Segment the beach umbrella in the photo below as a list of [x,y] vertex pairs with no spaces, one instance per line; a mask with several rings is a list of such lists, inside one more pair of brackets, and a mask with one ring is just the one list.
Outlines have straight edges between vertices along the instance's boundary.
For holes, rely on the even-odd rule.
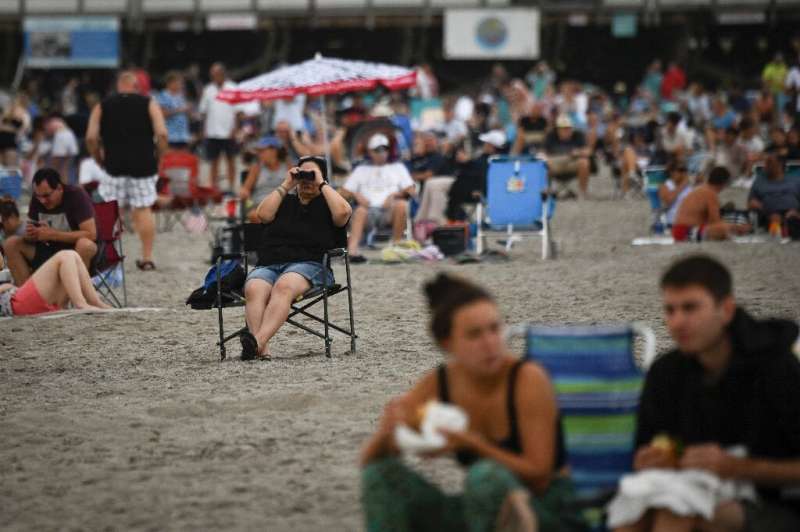
[[234,87],[222,90],[217,98],[232,103],[239,103],[256,100],[269,100],[291,98],[299,94],[305,94],[311,97],[320,97],[322,105],[322,120],[325,154],[330,175],[329,149],[327,133],[327,120],[324,99],[325,95],[368,90],[383,86],[391,90],[397,90],[413,87],[416,83],[416,72],[412,69],[395,65],[325,57],[318,53],[314,58],[297,64],[284,66],[262,75],[240,82]]

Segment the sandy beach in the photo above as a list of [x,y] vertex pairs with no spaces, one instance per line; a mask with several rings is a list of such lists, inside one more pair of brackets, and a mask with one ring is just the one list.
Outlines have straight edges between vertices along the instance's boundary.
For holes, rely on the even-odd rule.
[[[323,342],[294,328],[282,328],[272,345],[273,361],[241,363],[238,344],[232,342],[228,361],[220,362],[215,344],[217,329],[216,312],[190,310],[183,302],[208,269],[209,236],[188,234],[179,226],[156,237],[157,272],[137,272],[132,262],[138,255],[138,241],[128,233],[125,238],[130,306],[159,308],[155,311],[0,321],[0,530],[231,530],[310,531],[363,529],[359,500],[358,449],[374,428],[384,403],[443,359],[429,338],[420,284],[439,270],[452,270],[484,284],[495,294],[509,323],[528,321],[547,324],[642,321],[654,326],[661,350],[670,345],[661,317],[657,278],[665,266],[681,254],[703,250],[721,259],[732,269],[739,302],[758,316],[800,317],[800,245],[715,243],[632,247],[632,238],[646,235],[650,209],[645,200],[607,200],[608,179],[592,185],[600,199],[558,204],[553,226],[560,253],[557,261],[541,262],[538,240],[518,244],[509,261],[458,266],[449,263],[394,265],[371,263],[353,267],[356,327],[359,337],[357,353],[349,353],[349,341],[340,335],[334,342],[332,359],[325,358]],[[430,476],[452,487],[458,482],[454,462],[445,459],[424,465]],[[228,309],[226,315],[231,330],[244,321],[242,309]],[[346,320],[345,297],[338,297],[331,314]],[[724,198],[744,201],[744,191],[730,190]]]

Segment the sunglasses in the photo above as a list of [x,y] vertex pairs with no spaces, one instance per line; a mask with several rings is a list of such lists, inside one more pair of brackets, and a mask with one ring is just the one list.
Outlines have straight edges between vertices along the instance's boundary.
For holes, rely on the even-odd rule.
[[381,146],[378,147],[369,151],[377,153],[387,152],[389,150],[385,147]]

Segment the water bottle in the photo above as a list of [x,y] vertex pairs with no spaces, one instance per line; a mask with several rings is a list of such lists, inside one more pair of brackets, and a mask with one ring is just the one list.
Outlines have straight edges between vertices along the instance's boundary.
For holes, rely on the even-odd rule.
[[477,223],[470,223],[469,228],[468,249],[471,251],[475,251],[477,247]]

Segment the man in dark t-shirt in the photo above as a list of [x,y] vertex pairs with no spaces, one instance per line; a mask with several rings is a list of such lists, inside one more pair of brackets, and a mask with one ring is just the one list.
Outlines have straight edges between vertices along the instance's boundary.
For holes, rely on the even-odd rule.
[[531,108],[530,112],[526,115],[520,118],[517,124],[517,132],[514,144],[511,150],[511,155],[528,154],[535,155],[542,147],[546,138],[549,127],[549,123],[543,112],[544,108],[542,103],[536,103]]
[[547,135],[544,146],[550,176],[558,180],[566,181],[577,177],[579,181],[579,188],[582,196],[586,196],[588,189],[588,183],[590,172],[589,152],[584,135],[573,128],[571,119],[563,113],[556,121],[556,129]]
[[[657,359],[648,372],[638,410],[634,467],[637,471],[651,469],[702,470],[725,480],[753,483],[758,493],[758,499],[719,499],[711,521],[696,515],[678,515],[661,508],[652,508],[636,523],[623,530],[650,530],[655,522],[675,522],[675,530],[721,530],[759,532],[791,532],[800,530],[800,499],[796,488],[800,481],[800,362],[797,351],[798,327],[796,323],[782,320],[756,320],[737,305],[733,297],[731,275],[724,266],[710,257],[699,255],[680,260],[668,269],[661,281],[666,325],[678,348]],[[746,452],[744,457],[733,453],[734,447]]]
[[135,262],[140,270],[155,270],[152,254],[155,235],[155,219],[151,209],[157,198],[156,184],[158,179],[158,156],[166,151],[168,135],[162,110],[158,103],[150,97],[140,95],[136,72],[124,71],[117,78],[117,92],[105,99],[92,110],[86,136],[87,147],[92,156],[108,175],[108,179],[101,181],[98,192],[105,201],[117,201],[121,208],[131,207],[133,221],[142,245],[142,258]]
[[776,222],[780,224],[790,219],[800,219],[800,181],[793,179],[787,179],[784,175],[784,167],[783,162],[776,154],[768,154],[765,160],[765,166],[766,178],[757,178],[752,185],[748,199],[748,207],[758,213],[762,217],[761,221],[764,225]]
[[24,236],[14,236],[9,238],[4,245],[8,256],[9,268],[17,286],[21,286],[37,268],[58,251],[65,249],[75,249],[88,269],[97,251],[95,242],[97,234],[93,206],[88,194],[80,187],[62,184],[59,174],[53,168],[41,168],[33,177],[34,194],[29,206],[27,227]]
[[[311,288],[332,284],[334,275],[322,262],[324,253],[333,248],[346,246],[346,226],[353,210],[348,202],[326,182],[326,161],[318,157],[303,157],[298,161],[298,165],[290,169],[282,184],[265,197],[255,211],[258,217],[265,226],[258,255],[258,266],[249,273],[245,285],[247,331],[240,336],[243,360],[270,357],[268,342],[287,319],[292,302]],[[296,189],[295,195],[289,193]]]

